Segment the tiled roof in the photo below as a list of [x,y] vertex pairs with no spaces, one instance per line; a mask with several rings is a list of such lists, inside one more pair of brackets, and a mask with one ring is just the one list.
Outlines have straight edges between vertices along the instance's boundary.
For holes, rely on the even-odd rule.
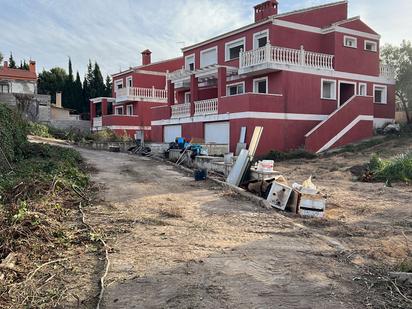
[[37,76],[35,72],[31,72],[27,70],[18,69],[14,69],[2,67],[0,67],[0,80],[8,79],[9,80],[28,80],[35,81],[37,80]]

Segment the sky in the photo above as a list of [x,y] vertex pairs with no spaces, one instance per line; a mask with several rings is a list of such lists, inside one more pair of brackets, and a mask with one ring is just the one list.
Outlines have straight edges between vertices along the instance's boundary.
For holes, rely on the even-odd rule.
[[[18,62],[22,59],[36,59],[38,71],[59,66],[67,69],[68,58],[71,57],[74,70],[80,72],[82,79],[89,59],[98,62],[104,75],[114,73],[141,64],[141,51],[148,48],[153,52],[152,62],[181,56],[181,48],[207,39],[253,22],[253,6],[264,0],[68,0],[0,0],[0,51],[7,59],[11,51]],[[412,40],[412,0],[349,0],[349,16],[361,16],[363,20],[382,36],[382,43],[400,44],[403,39]],[[279,0],[280,13],[326,3],[333,2],[335,0]]]

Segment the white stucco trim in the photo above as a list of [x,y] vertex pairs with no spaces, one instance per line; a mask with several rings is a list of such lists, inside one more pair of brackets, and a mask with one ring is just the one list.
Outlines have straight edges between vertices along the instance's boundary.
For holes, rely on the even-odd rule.
[[374,119],[372,115],[361,115],[356,118],[348,125],[335,136],[329,141],[320,149],[316,152],[318,153],[322,152],[330,148],[331,147],[338,141],[347,133],[360,122],[363,121],[373,121]]
[[199,116],[189,117],[177,119],[169,119],[153,121],[151,123],[152,126],[159,125],[171,125],[192,123],[222,121],[236,119],[243,119],[247,118],[254,119],[261,119],[284,120],[291,120],[314,121],[322,121],[328,118],[328,115],[310,114],[304,114],[282,113],[258,112],[240,112],[238,113],[232,113],[213,115]]
[[390,123],[395,123],[395,119],[389,118],[374,118],[373,122],[375,123],[373,124],[375,129],[377,128],[381,128],[387,124]]

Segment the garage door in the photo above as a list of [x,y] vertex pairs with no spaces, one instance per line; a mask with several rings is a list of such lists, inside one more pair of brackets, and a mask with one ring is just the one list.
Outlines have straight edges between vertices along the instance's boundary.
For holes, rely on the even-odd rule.
[[167,143],[174,142],[176,138],[177,137],[181,137],[182,135],[182,130],[181,125],[175,125],[171,126],[165,126],[164,129],[164,142]]
[[229,122],[217,122],[215,123],[206,123],[205,126],[205,142],[207,143],[228,144],[229,144],[229,135],[230,137],[229,130]]

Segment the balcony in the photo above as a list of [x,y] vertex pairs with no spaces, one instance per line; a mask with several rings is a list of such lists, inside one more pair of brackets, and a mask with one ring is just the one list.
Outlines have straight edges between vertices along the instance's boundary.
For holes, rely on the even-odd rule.
[[218,114],[218,100],[219,99],[215,98],[213,99],[198,101],[194,102],[195,106],[195,112],[194,116],[200,116]]
[[138,101],[150,102],[167,103],[167,90],[162,89],[148,88],[127,87],[127,88],[118,89],[116,92],[116,103],[120,103]]
[[293,49],[268,45],[264,47],[240,53],[239,74],[245,74],[269,70],[281,70],[289,68],[293,66],[297,67],[333,71],[334,69],[333,65],[334,55],[305,51],[303,48],[299,49]]
[[191,114],[190,107],[191,103],[184,103],[182,104],[176,104],[171,106],[171,117],[172,119],[181,118],[190,117],[190,112]]

